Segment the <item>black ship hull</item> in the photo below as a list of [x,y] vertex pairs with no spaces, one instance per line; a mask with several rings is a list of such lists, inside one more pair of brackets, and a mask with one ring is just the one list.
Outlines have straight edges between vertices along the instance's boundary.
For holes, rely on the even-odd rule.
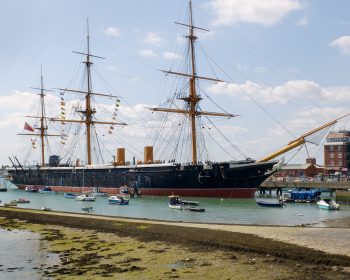
[[273,166],[278,162],[274,161],[259,163],[252,161],[241,161],[237,162],[227,162],[204,165],[157,164],[142,165],[136,166],[107,166],[69,167],[46,167],[9,169],[9,172],[13,179],[13,183],[22,189],[29,185],[39,188],[46,186],[50,186],[54,191],[71,192],[78,192],[94,187],[98,188],[102,191],[112,194],[118,193],[120,188],[130,188],[139,192],[143,195],[162,195],[166,196],[172,194],[187,196],[246,198],[253,197],[256,190],[264,180],[274,173]]

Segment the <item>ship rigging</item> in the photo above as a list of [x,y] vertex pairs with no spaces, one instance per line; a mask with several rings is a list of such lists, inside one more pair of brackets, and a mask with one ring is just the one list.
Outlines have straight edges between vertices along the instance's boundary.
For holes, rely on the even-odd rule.
[[[101,165],[95,164],[92,157],[92,135],[91,131],[95,125],[125,126],[124,122],[117,122],[114,117],[111,122],[96,120],[95,116],[98,111],[91,105],[93,96],[109,97],[119,101],[119,97],[92,91],[91,70],[93,58],[104,59],[90,53],[90,47],[89,30],[87,34],[87,52],[75,52],[85,57],[84,63],[87,76],[85,90],[59,88],[60,93],[84,94],[84,109],[78,109],[74,111],[80,114],[81,118],[68,118],[63,112],[60,118],[54,117],[47,119],[57,123],[84,124],[86,129],[86,166],[81,166],[78,162],[64,166],[58,162],[49,166],[45,165],[44,152],[42,154],[42,165],[37,168],[23,167],[19,168],[15,165],[9,171],[13,178],[13,182],[20,188],[24,188],[29,185],[33,185],[38,188],[49,185],[54,191],[78,192],[87,187],[97,187],[103,192],[115,194],[118,189],[125,188],[140,191],[144,195],[162,195],[167,196],[173,193],[182,196],[205,196],[235,198],[244,198],[253,197],[256,190],[262,182],[275,173],[280,165],[274,158],[280,155],[282,151],[277,152],[270,156],[257,161],[247,158],[240,160],[217,161],[209,160],[202,163],[198,147],[206,144],[199,142],[201,118],[218,117],[232,118],[238,115],[225,112],[221,113],[202,110],[200,104],[202,97],[199,93],[198,81],[224,82],[220,79],[201,76],[197,72],[195,45],[197,39],[195,30],[207,31],[206,29],[195,26],[193,20],[192,1],[189,1],[189,23],[176,23],[188,29],[187,40],[188,46],[189,64],[188,71],[163,71],[166,75],[177,76],[186,81],[186,85],[181,87],[181,92],[173,95],[169,107],[153,107],[150,111],[166,113],[162,125],[166,122],[168,115],[184,116],[189,122],[190,137],[181,142],[174,140],[175,136],[171,135],[173,142],[163,143],[163,149],[169,151],[171,144],[178,146],[191,144],[190,162],[183,162],[176,160],[166,162],[153,158],[153,146],[145,146],[144,159],[131,164],[125,161],[125,148],[118,148],[114,162]],[[311,133],[307,133],[291,143],[285,151],[304,143],[306,137]],[[44,112],[41,114],[40,136],[47,135]],[[334,124],[338,119],[312,131],[313,133]],[[182,107],[175,105],[175,99],[184,102]],[[44,98],[44,90],[42,82],[41,93]],[[155,139],[162,140],[160,132]],[[61,104],[66,104],[63,99]],[[181,159],[181,154],[176,158]],[[44,151],[44,143],[41,147]]]

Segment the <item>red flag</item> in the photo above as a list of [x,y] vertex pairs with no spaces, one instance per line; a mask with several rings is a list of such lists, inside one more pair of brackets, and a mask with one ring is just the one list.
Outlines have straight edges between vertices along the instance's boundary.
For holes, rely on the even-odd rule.
[[27,122],[26,123],[25,121],[24,129],[29,131],[34,132],[33,126],[32,128]]

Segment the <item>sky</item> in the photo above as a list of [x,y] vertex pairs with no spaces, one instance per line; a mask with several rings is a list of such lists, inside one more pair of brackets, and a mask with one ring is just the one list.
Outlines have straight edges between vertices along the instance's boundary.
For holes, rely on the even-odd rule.
[[[111,160],[117,147],[125,147],[127,160],[142,159],[143,146],[152,145],[157,126],[161,124],[147,108],[161,105],[177,90],[173,79],[158,70],[186,71],[180,66],[187,62],[183,48],[186,42],[187,29],[173,22],[188,23],[188,0],[117,0],[77,0],[73,1],[63,0],[1,0],[0,21],[1,44],[0,49],[0,164],[10,164],[8,157],[17,156],[20,161],[33,164],[39,160],[40,154],[32,148],[31,138],[17,135],[26,131],[22,129],[26,121],[34,127],[37,119],[29,119],[24,116],[34,114],[39,100],[33,87],[40,87],[40,70],[42,65],[45,88],[55,90],[46,92],[46,112],[48,116],[58,117],[60,113],[60,96],[57,88],[80,88],[84,81],[79,74],[83,66],[83,57],[71,51],[85,52],[88,19],[92,53],[105,59],[93,59],[93,91],[121,96],[117,121],[129,123],[126,127],[114,127],[112,138],[107,134],[108,128],[98,128],[103,135],[101,140],[107,151],[104,156],[107,162]],[[350,2],[345,0],[328,1],[319,0],[193,0],[194,24],[211,32],[197,31],[196,51],[197,75],[222,79],[222,83],[199,83],[201,96],[216,101],[212,103],[203,100],[203,110],[214,111],[220,109],[240,116],[229,119],[203,120],[201,134],[208,136],[205,145],[206,154],[215,160],[239,159],[240,155],[235,149],[236,145],[245,156],[257,159],[270,153],[310,130],[341,116],[349,113],[350,97]],[[303,163],[307,156],[316,157],[319,164],[323,164],[322,133],[309,140],[321,145],[307,144],[296,155],[294,151],[285,156],[287,162]],[[114,101],[97,98],[98,108],[107,113],[100,116],[108,121],[108,114],[115,112]],[[157,146],[159,159],[167,154],[168,147],[174,143],[164,141],[163,145]],[[332,129],[350,129],[348,117],[338,122]],[[66,152],[65,147],[59,147],[59,141],[55,140],[57,148],[53,144],[47,154]],[[78,97],[66,95],[67,107],[74,106]],[[170,121],[181,122],[175,117],[167,120],[166,126],[171,126]],[[85,161],[84,155],[73,155]],[[65,129],[56,127],[56,134]],[[77,149],[84,150],[84,142]],[[167,85],[165,79],[173,81]],[[215,125],[221,132],[214,130]]]

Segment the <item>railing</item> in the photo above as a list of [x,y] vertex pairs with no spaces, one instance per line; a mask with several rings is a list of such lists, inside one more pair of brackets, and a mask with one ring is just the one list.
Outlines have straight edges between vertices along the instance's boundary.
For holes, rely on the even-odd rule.
[[261,186],[263,188],[273,188],[271,189],[280,188],[300,188],[305,189],[309,188],[322,189],[329,189],[348,190],[350,187],[350,181],[338,182],[320,181],[322,182],[309,181],[301,182],[296,180],[292,181],[284,181],[270,180],[262,183]]

